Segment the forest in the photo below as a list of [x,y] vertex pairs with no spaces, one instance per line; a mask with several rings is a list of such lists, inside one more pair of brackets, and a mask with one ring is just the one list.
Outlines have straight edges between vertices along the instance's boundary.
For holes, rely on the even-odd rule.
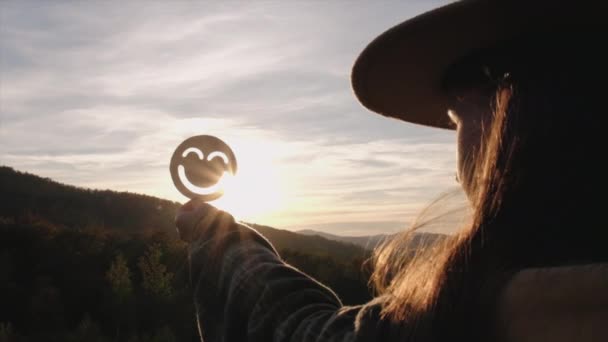
[[[198,339],[194,319],[194,312],[188,275],[187,246],[177,238],[173,220],[178,203],[139,194],[79,188],[4,167],[0,167],[0,334],[0,341],[126,341],[131,342],[194,341]],[[283,259],[332,288],[346,304],[364,303],[372,297],[367,284],[369,273],[366,261],[371,253],[360,246],[253,224],[251,224],[274,244]]]

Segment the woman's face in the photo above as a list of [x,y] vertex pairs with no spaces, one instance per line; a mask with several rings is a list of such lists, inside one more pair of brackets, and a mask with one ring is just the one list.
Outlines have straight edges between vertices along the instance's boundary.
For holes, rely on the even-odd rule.
[[457,178],[469,198],[473,196],[473,188],[475,177],[474,167],[478,157],[478,152],[482,142],[482,137],[484,130],[489,130],[492,116],[489,97],[473,90],[458,95],[448,111],[448,115],[456,126],[457,138]]

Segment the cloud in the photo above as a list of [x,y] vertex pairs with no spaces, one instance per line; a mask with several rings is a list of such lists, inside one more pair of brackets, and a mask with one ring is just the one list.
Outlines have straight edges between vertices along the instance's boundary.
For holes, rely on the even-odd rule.
[[364,231],[392,230],[413,219],[421,208],[443,190],[453,185],[455,156],[454,136],[449,132],[414,126],[369,113],[356,102],[349,85],[349,70],[359,51],[380,32],[404,19],[444,3],[427,1],[368,3],[329,2],[325,3],[283,2],[261,3],[126,2],[120,6],[106,2],[2,2],[0,14],[0,160],[4,164],[76,185],[133,191],[182,200],[168,177],[168,162],[174,147],[190,135],[212,133],[236,146],[238,158],[258,169],[261,161],[248,155],[253,145],[264,151],[263,160],[275,169],[275,180],[282,190],[281,206],[265,215],[262,223],[295,229],[326,224],[327,230],[346,231],[349,225]]

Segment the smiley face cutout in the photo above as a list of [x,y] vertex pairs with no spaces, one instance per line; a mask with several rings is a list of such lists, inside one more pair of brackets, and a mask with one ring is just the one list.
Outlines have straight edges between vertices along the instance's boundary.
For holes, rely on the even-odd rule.
[[213,136],[207,135],[201,135],[188,138],[177,147],[171,159],[170,166],[170,170],[173,182],[176,187],[182,194],[191,199],[199,198],[205,201],[211,201],[223,196],[223,189],[221,185],[221,181],[225,174],[235,175],[237,170],[237,163],[235,155],[229,146],[221,140]]

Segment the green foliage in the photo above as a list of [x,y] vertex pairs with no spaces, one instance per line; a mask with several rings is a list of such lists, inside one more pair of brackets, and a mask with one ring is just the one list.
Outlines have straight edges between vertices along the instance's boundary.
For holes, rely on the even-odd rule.
[[173,273],[167,271],[166,266],[161,262],[162,252],[161,246],[157,244],[152,244],[148,249],[139,259],[138,265],[140,269],[142,278],[142,287],[149,293],[161,299],[169,299],[173,293],[171,285],[171,282],[173,278]]
[[[179,340],[189,340],[196,335],[191,292],[188,285],[188,278],[184,245],[158,236],[144,236],[120,233],[102,234],[66,229],[54,229],[32,225],[12,224],[0,226],[0,253],[11,250],[11,257],[6,259],[14,270],[12,278],[15,285],[8,296],[4,297],[0,309],[0,321],[12,321],[12,332],[28,336],[33,340],[77,340],[83,336],[91,336],[98,331],[100,337],[115,341],[125,341],[129,336],[148,333],[151,338],[155,336],[157,327],[167,325]],[[136,265],[141,257],[157,266],[164,279],[159,288],[171,289],[172,296],[165,300],[151,300],[152,294],[143,287],[143,273],[130,271],[128,265]],[[163,264],[161,259],[182,261]],[[165,255],[158,256],[160,251],[165,251]],[[90,318],[84,320],[85,314]]]
[[129,298],[132,294],[132,285],[130,275],[130,271],[125,259],[121,253],[118,253],[106,273],[106,278],[109,283],[113,293],[116,297],[118,303],[122,304],[126,303]]

